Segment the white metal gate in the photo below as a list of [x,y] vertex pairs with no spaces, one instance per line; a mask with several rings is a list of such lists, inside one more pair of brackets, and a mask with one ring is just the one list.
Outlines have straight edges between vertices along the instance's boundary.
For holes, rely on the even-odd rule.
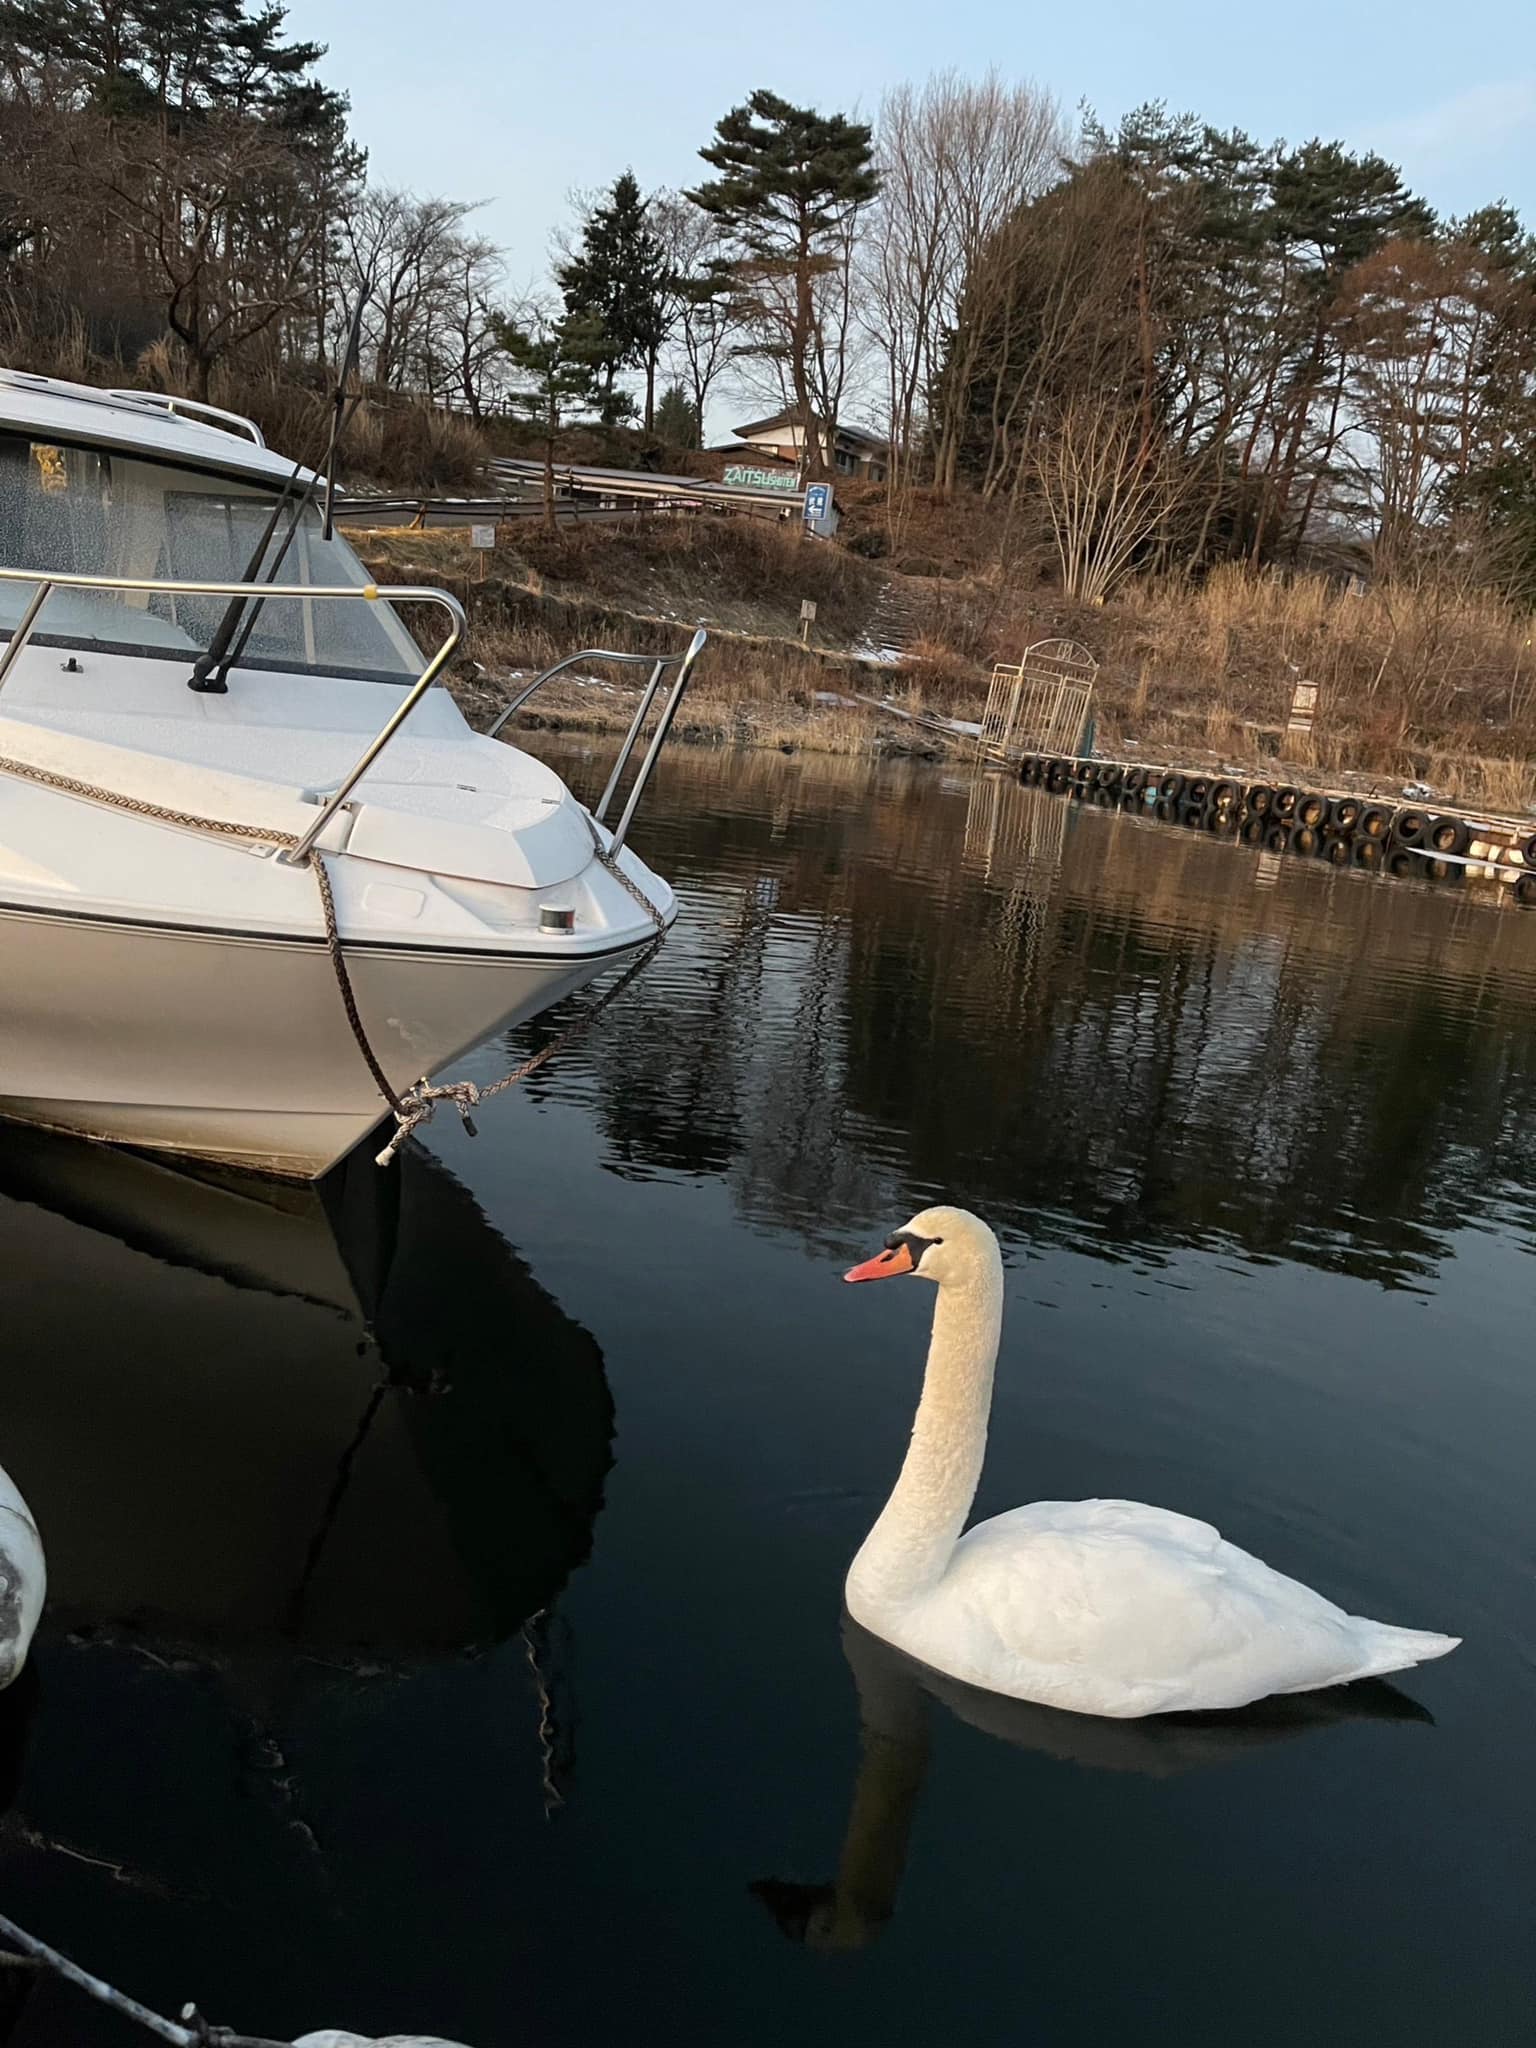
[[1007,762],[1035,752],[1069,755],[1078,753],[1088,726],[1098,663],[1085,647],[1066,639],[1048,639],[1026,648],[1019,664],[998,664],[993,668],[987,704],[977,741],[977,752]]

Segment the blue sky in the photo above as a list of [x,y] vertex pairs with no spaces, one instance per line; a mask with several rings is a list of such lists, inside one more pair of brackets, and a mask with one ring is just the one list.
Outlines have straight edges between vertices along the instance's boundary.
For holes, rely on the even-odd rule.
[[290,0],[289,31],[330,44],[323,76],[352,95],[355,128],[378,180],[440,195],[486,200],[482,228],[507,249],[513,285],[542,283],[551,229],[566,217],[570,190],[600,186],[630,164],[644,188],[688,183],[702,172],[695,154],[721,112],[761,84],[801,102],[872,114],[886,86],[945,68],[1033,78],[1070,110],[1085,99],[1107,120],[1150,97],[1264,138],[1321,135],[1380,150],[1439,211],[1456,212],[1504,196],[1536,225],[1536,11],[1529,0],[1482,0],[1447,11],[1442,0],[1303,0],[1260,12],[1198,0],[1025,8],[998,0],[845,0],[746,7],[734,0],[677,0],[665,11],[590,0],[574,7],[451,0],[425,11],[415,0]]

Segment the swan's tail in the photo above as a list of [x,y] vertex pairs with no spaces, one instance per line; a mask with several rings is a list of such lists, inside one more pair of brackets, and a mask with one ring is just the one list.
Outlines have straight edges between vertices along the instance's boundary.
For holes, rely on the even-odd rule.
[[1362,1661],[1350,1675],[1351,1680],[1382,1676],[1444,1656],[1459,1646],[1462,1639],[1455,1636],[1391,1626],[1359,1618]]

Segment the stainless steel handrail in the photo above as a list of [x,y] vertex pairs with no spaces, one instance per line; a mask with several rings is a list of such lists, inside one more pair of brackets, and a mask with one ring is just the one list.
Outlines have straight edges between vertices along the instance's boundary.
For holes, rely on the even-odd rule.
[[178,581],[35,571],[0,566],[0,581],[38,585],[8,643],[0,654],[0,692],[16,660],[29,642],[48,596],[58,587],[182,596],[259,597],[264,600],[301,600],[426,603],[449,612],[449,631],[399,705],[354,764],[331,790],[314,823],[280,859],[294,865],[306,860],[315,843],[355,787],[437,679],[463,640],[466,622],[463,606],[449,593],[431,586],[311,586],[253,582]]
[[668,668],[677,665],[678,673],[611,841],[610,853],[620,851],[686,690],[694,663],[707,643],[708,633],[698,628],[684,654],[658,657],[600,649],[580,650],[554,664],[530,681],[501,711],[484,735],[495,739],[512,716],[551,678],[577,665],[597,662],[643,666],[650,662],[652,671],[602,794],[591,814],[596,823],[603,823]]
[[640,732],[660,687],[667,662],[658,660],[642,693],[623,742],[616,756],[607,782],[592,815],[595,822],[604,823],[609,807],[616,794]]
[[[695,633],[679,665],[679,672],[657,722],[649,747],[631,788],[629,797],[610,844],[610,854],[618,853],[625,842],[632,821],[664,745],[688,684],[693,666],[707,641],[707,633],[700,628]],[[638,721],[631,731],[638,734]]]
[[138,390],[127,387],[112,387],[106,393],[107,397],[138,402],[177,417],[221,423],[228,430],[237,432],[261,449],[266,447],[263,434],[254,420],[221,407],[171,394]]
[[[485,737],[496,738],[509,720],[547,681],[578,664],[596,662],[643,666],[657,660],[653,656],[597,649],[584,649],[571,654],[540,673],[509,701],[485,732]],[[678,656],[660,657],[659,665],[664,667],[682,658]]]

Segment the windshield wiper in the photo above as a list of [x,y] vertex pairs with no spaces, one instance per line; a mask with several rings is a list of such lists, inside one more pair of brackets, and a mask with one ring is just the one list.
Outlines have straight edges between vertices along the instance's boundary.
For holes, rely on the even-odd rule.
[[[273,584],[320,482],[325,482],[324,539],[331,539],[336,460],[342,434],[361,399],[361,392],[347,405],[346,380],[358,358],[362,316],[367,300],[366,292],[360,295],[349,333],[331,405],[328,441],[323,472],[312,471],[295,503],[280,545],[263,580]],[[230,599],[206,649],[194,664],[186,687],[198,693],[223,694],[228,690],[227,675],[245,650],[265,599],[241,594]],[[304,466],[297,462],[276,501],[241,581],[248,583],[257,581],[281,518]]]
[[[227,693],[227,670],[233,660],[232,643],[248,598],[243,594],[231,597],[210,640],[209,647],[195,662],[186,686],[194,692],[214,694]],[[239,581],[256,582],[279,521],[304,465],[297,463],[275,501],[265,527]],[[273,580],[313,493],[315,480],[313,476],[296,504],[290,524],[268,580]],[[253,612],[245,637],[255,623]]]

